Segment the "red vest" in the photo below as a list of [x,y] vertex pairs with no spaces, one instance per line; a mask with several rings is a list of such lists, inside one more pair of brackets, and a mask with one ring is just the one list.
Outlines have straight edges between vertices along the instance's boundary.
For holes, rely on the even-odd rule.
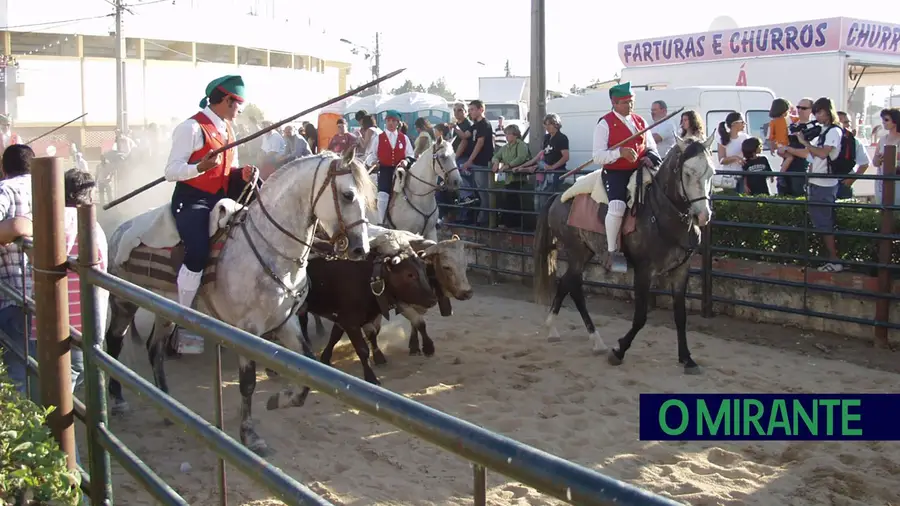
[[397,134],[398,135],[397,142],[394,148],[391,148],[390,141],[386,132],[382,132],[379,136],[377,154],[380,165],[384,166],[395,167],[401,161],[406,158],[406,139],[404,135],[398,131]]
[[[613,146],[633,135],[633,133],[625,122],[621,121],[615,113],[611,111],[601,119],[606,121],[609,127],[608,146]],[[604,169],[617,170],[626,170],[637,169],[640,156],[644,154],[645,150],[644,136],[642,135],[626,143],[619,147],[628,147],[634,149],[638,156],[638,160],[631,162],[622,157],[610,164],[604,165]],[[644,120],[636,114],[632,114],[631,116],[638,131],[643,130],[646,125]]]
[[[229,149],[224,153],[223,162],[219,165],[193,178],[182,182],[207,193],[214,194],[221,190],[227,192],[229,177],[232,168],[233,154],[233,149]],[[234,135],[230,124],[226,123],[227,133],[227,140],[223,142],[221,135],[211,119],[201,111],[196,114],[191,118],[198,122],[204,135],[204,145],[198,150],[193,152],[188,161],[189,164],[197,164],[208,153],[234,141]]]

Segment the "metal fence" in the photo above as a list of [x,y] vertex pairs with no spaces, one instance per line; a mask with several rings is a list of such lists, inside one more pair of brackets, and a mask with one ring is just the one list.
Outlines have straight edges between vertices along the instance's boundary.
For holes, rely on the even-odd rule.
[[[34,207],[34,248],[35,304],[5,285],[1,290],[37,312],[38,366],[42,403],[58,407],[47,422],[69,459],[69,467],[75,469],[73,412],[86,423],[90,473],[82,471],[83,485],[94,506],[114,503],[110,466],[111,456],[163,505],[184,505],[188,503],[118,438],[111,428],[107,408],[105,375],[110,375],[155,406],[167,418],[177,422],[217,454],[219,461],[218,487],[222,504],[227,504],[225,466],[227,462],[255,480],[284,502],[291,505],[331,504],[224,433],[222,401],[221,353],[223,345],[299,384],[304,384],[472,462],[474,471],[474,501],[477,506],[486,504],[486,469],[490,469],[556,498],[577,505],[668,505],[679,504],[441,412],[354,377],[190,309],[99,270],[94,234],[95,210],[93,206],[78,208],[79,258],[67,258],[63,236],[63,169],[59,158],[40,158],[33,160],[33,195],[42,195]],[[106,353],[101,342],[104,323],[98,317],[98,286],[216,343],[216,418],[214,426]],[[79,336],[68,328],[67,273],[70,268],[79,274],[83,333]],[[83,349],[86,403],[74,399],[70,383],[70,345]]]
[[[867,258],[847,258],[839,260],[849,271],[876,277],[878,289],[874,291],[857,287],[833,286],[810,281],[810,270],[831,259],[813,254],[812,250],[822,234],[805,221],[812,206],[806,198],[755,197],[728,192],[714,193],[713,198],[713,220],[704,228],[699,255],[702,260],[699,267],[691,268],[691,276],[700,280],[700,291],[688,291],[688,298],[700,300],[704,318],[714,316],[714,304],[739,306],[821,318],[873,327],[875,345],[888,347],[888,329],[900,330],[900,324],[890,320],[890,304],[900,299],[891,287],[900,267],[896,262],[900,254],[895,211],[900,209],[895,203],[895,182],[900,180],[897,175],[897,146],[885,146],[883,175],[854,175],[840,176],[791,172],[773,173],[774,177],[807,180],[810,176],[883,182],[881,201],[874,204],[842,201],[827,205],[835,211],[845,209],[878,214],[876,230],[852,230],[853,224],[837,223],[838,229],[833,232],[841,250],[841,240],[854,239],[868,242]],[[530,264],[533,227],[543,202],[556,192],[534,190],[534,176],[529,177],[530,181],[512,189],[494,181],[491,169],[472,168],[474,174],[485,174],[477,188],[464,179],[463,192],[480,192],[483,202],[470,205],[442,202],[440,206],[444,229],[488,245],[469,267],[488,273],[493,283],[504,275],[528,279],[534,276]],[[713,285],[717,279],[803,289],[803,308],[798,308],[714,295]],[[802,281],[769,278],[717,269],[713,262],[716,257],[747,258],[805,267]],[[814,310],[807,301],[813,292],[831,293],[874,300],[876,308],[874,319]],[[804,223],[784,225],[736,220],[718,219],[716,209],[728,206],[764,206],[788,213],[801,208]],[[739,246],[723,244],[722,238],[736,231],[764,235],[792,236],[796,252],[778,251],[778,247],[763,248],[749,239]],[[585,286],[631,291],[631,285],[600,280],[585,280]],[[522,221],[517,227],[504,227],[504,216],[520,217]],[[503,258],[519,257],[519,270],[504,266]],[[717,170],[717,174],[745,177],[753,172]],[[475,213],[482,213],[482,224],[471,223]],[[656,295],[669,295],[668,291],[654,290]],[[488,196],[488,205],[483,205],[484,196]],[[563,183],[556,191],[569,187]],[[559,258],[566,259],[563,250]],[[463,224],[459,218],[468,218]]]

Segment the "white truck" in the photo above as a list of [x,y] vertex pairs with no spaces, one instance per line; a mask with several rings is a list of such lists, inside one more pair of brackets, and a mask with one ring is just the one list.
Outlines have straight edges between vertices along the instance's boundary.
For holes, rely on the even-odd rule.
[[485,116],[495,131],[501,115],[504,119],[504,125],[517,124],[524,136],[529,125],[528,119],[529,109],[530,77],[479,77],[479,93],[478,97],[485,105]]
[[[713,133],[720,122],[732,111],[739,111],[745,117],[747,134],[766,139],[769,120],[768,110],[775,96],[771,89],[758,87],[716,86],[695,86],[691,87],[643,90],[634,88],[635,100],[635,112],[644,118],[648,124],[653,123],[649,108],[655,100],[665,101],[669,114],[681,108],[696,111],[705,125],[707,135]],[[575,167],[591,158],[594,128],[599,119],[612,109],[607,89],[603,89],[584,95],[551,100],[547,104],[547,113],[556,113],[560,116],[563,126],[562,130],[569,138],[571,166]],[[679,133],[680,115],[671,119]],[[773,164],[777,161],[773,157],[769,162]]]

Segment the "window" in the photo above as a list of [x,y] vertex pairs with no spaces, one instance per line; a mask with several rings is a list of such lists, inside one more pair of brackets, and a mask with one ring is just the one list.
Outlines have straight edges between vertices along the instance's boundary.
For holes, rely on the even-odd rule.
[[765,143],[768,138],[768,131],[770,119],[768,111],[760,110],[748,110],[745,117],[746,123],[746,131],[748,135],[760,138]]
[[498,120],[500,116],[503,116],[505,120],[519,120],[519,109],[518,104],[485,104],[485,117],[490,121],[494,121]]
[[[734,112],[727,110],[719,110],[715,111],[709,111],[706,116],[706,129],[708,134],[712,133],[717,132],[719,124],[724,121],[729,113]],[[718,135],[715,137],[718,138]]]

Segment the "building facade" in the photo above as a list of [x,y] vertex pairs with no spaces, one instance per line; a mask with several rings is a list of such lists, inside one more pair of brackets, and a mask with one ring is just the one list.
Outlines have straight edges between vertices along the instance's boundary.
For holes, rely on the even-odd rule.
[[[242,74],[248,87],[250,103],[259,108],[267,119],[280,119],[345,91],[350,68],[348,47],[312,28],[294,3],[280,0],[130,0],[123,15],[126,56],[124,67],[126,114],[128,127],[136,131],[150,124],[168,125],[181,121],[196,110],[206,84],[215,77],[231,73]],[[115,10],[108,2],[67,2],[63,0],[0,0],[0,23],[6,30],[0,33],[9,70],[0,73],[5,83],[0,83],[0,108],[12,116],[15,128],[25,140],[83,114],[88,115],[54,137],[58,149],[61,141],[76,142],[86,152],[104,148],[113,141],[116,122],[116,83]]]

